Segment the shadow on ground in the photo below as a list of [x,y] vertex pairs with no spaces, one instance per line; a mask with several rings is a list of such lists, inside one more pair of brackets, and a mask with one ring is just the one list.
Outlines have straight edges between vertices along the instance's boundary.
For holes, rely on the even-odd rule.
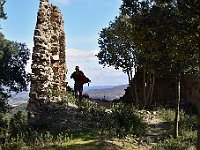
[[66,144],[60,145],[56,145],[50,146],[43,148],[46,150],[46,149],[51,150],[119,150],[123,149],[123,148],[114,144],[104,141],[90,141],[92,142],[83,143],[79,143],[81,144],[76,143],[69,145],[64,145]]

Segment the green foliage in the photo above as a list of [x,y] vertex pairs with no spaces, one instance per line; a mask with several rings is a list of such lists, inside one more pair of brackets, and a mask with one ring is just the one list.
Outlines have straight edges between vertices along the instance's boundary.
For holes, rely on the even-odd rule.
[[99,59],[99,63],[105,66],[112,66],[116,68],[114,69],[118,69],[120,68],[128,75],[129,79],[130,82],[132,78],[133,67],[134,68],[136,60],[135,59],[137,53],[134,48],[134,46],[131,40],[128,40],[131,38],[130,31],[132,27],[130,21],[130,19],[126,17],[128,16],[121,15],[121,16],[115,18],[114,22],[110,22],[110,24],[108,28],[104,28],[100,33],[100,37],[98,42],[100,46],[100,52],[96,55]]
[[[153,149],[158,150],[172,150],[176,149],[177,150],[188,149],[193,146],[194,146],[197,140],[197,131],[196,133],[197,125],[197,119],[196,115],[187,115],[185,112],[181,111],[180,112],[180,129],[179,127],[180,132],[180,136],[176,139],[175,139],[172,137],[171,136],[173,132],[174,131],[172,131],[174,127],[172,125],[168,131],[168,134],[164,136],[168,137],[166,140],[153,147]],[[174,110],[170,109],[160,109],[158,113],[158,116],[163,119],[163,120],[172,124],[173,124],[174,120],[175,113]]]
[[26,116],[27,114],[27,103],[24,103],[17,106],[18,107],[13,107],[9,110],[8,114],[5,114],[9,117],[7,118],[13,118],[15,114],[16,114],[20,111],[22,111],[22,116]]
[[8,98],[10,97],[10,93],[8,91],[4,91],[4,90],[0,85],[0,113],[6,113],[10,107],[8,104]]
[[167,122],[173,122],[175,114],[175,111],[171,109],[159,109],[158,114],[156,115],[160,116],[158,117]]
[[186,136],[182,136],[180,137],[176,139],[175,139],[172,137],[171,137],[163,142],[161,143],[160,143],[152,148],[154,150],[184,150],[189,149],[192,145],[196,145],[195,144],[196,139],[193,138],[191,142],[191,139]]
[[180,115],[180,126],[181,130],[189,130],[193,131],[197,130],[198,121],[197,120],[197,116],[195,115],[189,115],[185,114],[182,110],[181,112]]
[[21,140],[17,141],[15,141],[9,142],[9,143],[5,145],[5,149],[8,150],[27,150],[27,147],[25,143]]
[[[180,111],[180,115],[179,113],[180,117],[179,121],[180,123],[180,130],[196,130],[197,128],[197,116],[195,115],[189,115],[184,112],[185,111]],[[167,122],[171,122],[172,123],[174,121],[175,111],[171,109],[160,109],[158,113],[158,116],[162,119]]]
[[[12,41],[5,39],[3,33],[0,33],[0,71],[1,69],[0,76],[0,113],[4,113],[8,110],[9,106],[7,100],[10,96],[10,91],[21,92],[19,91],[26,90],[30,77],[30,75],[26,73],[25,69],[27,62],[29,59],[30,51],[25,44]],[[6,1],[7,0],[1,0],[0,3],[0,20],[2,19],[6,19],[7,17],[5,12],[4,11],[4,5]],[[4,88],[6,85],[7,89],[5,90]]]
[[133,0],[132,2],[125,1],[121,7],[122,12],[127,15],[130,16],[132,25],[132,26],[136,27],[131,30],[133,36],[131,40],[133,41],[134,45],[140,54],[137,58],[139,66],[146,66],[148,70],[153,70],[158,75],[162,75],[168,73],[176,75],[180,73],[194,69],[196,67],[197,55],[197,49],[193,46],[187,42],[182,40],[180,34],[186,30],[182,27],[186,25],[182,22],[182,18],[179,14],[176,3],[172,3],[172,1],[156,1],[156,3],[144,0],[143,2]]
[[98,107],[97,103],[85,100],[79,104],[80,108],[83,112],[87,120],[91,122],[93,122],[93,126],[97,127],[98,130],[103,134],[108,134],[109,136],[113,135],[121,138],[124,137],[128,135],[137,135],[137,136],[145,134],[147,126],[147,125],[148,124],[144,123],[143,118],[136,113],[135,109],[132,105],[122,104],[124,103],[114,104],[111,109],[112,110],[107,110],[103,107]]
[[9,126],[8,121],[9,120],[5,119],[4,114],[3,116],[0,112],[0,145],[3,144],[7,143],[6,142],[6,138],[7,140]]
[[1,0],[0,3],[0,21],[2,19],[6,19],[7,17],[5,12],[4,11],[4,5],[6,1],[7,0]]
[[[151,149],[156,150],[184,150],[189,149],[191,149],[189,148],[194,149],[190,147],[194,147],[195,144],[197,139],[196,137],[197,137],[195,133],[195,135],[193,134],[191,135],[187,136],[189,135],[187,135],[178,137],[177,139],[172,138],[174,137],[169,138],[163,142],[158,144]],[[191,132],[189,133],[191,134]]]
[[8,121],[4,116],[3,114],[0,114],[0,130],[1,132],[5,130],[4,129],[8,128]]
[[86,119],[95,123],[94,126],[98,128],[100,128],[103,121],[104,123],[104,119],[108,118],[107,117],[105,112],[105,108],[103,107],[99,107],[96,102],[88,100],[89,99],[84,99],[84,100],[80,102],[79,100],[77,104],[78,105],[80,110],[83,111],[84,114]]
[[[25,44],[15,42],[5,39],[3,34],[1,32],[0,34],[0,55],[1,53],[0,60],[0,71],[1,69],[0,76],[0,81],[1,79],[0,86],[0,111],[2,112],[6,112],[8,108],[8,104],[7,100],[10,96],[10,91],[21,92],[19,91],[25,90],[28,84],[30,75],[26,73],[25,69],[29,56],[30,53],[28,48],[27,48]],[[6,85],[7,89],[5,90],[4,88]]]
[[73,105],[77,104],[77,100],[76,99],[73,95],[71,91],[69,93],[67,90],[67,97],[68,103],[75,104]]
[[112,116],[115,121],[116,133],[118,133],[119,134],[124,132],[124,135],[129,135],[127,134],[136,135],[141,135],[145,134],[147,126],[147,125],[143,120],[136,112],[136,110],[133,105],[121,103],[120,103],[113,105],[112,112]]
[[25,133],[27,129],[28,124],[27,123],[27,117],[22,114],[22,111],[18,111],[13,117],[14,118],[11,118],[9,125],[10,132],[10,136],[14,138],[17,138],[19,136],[23,136]]
[[[88,141],[109,138],[113,139],[113,137],[122,138],[121,140],[124,142],[131,137],[130,141],[131,143],[132,137],[136,137],[146,135],[147,124],[143,122],[143,118],[132,105],[128,105],[121,103],[113,104],[110,109],[100,106],[96,102],[85,99],[81,102],[75,99],[72,95],[67,93],[72,96],[73,100],[69,100],[75,103],[79,106],[78,110],[70,115],[72,117],[64,116],[68,113],[62,114],[67,110],[59,112],[55,112],[55,115],[48,115],[49,120],[42,118],[36,121],[42,122],[41,126],[37,126],[37,128],[31,128],[26,123],[26,119],[19,111],[12,119],[15,125],[12,125],[12,127],[18,134],[14,136],[9,132],[8,140],[6,145],[5,145],[7,149],[16,149],[20,147],[26,149],[48,149],[58,147],[58,149],[62,147],[63,149],[67,147],[68,149],[68,144],[75,141],[85,142]],[[157,147],[153,147],[156,149],[171,149],[179,147],[185,149],[195,144],[196,138],[196,132],[193,131],[194,126],[191,126],[191,121],[196,122],[195,117],[191,116],[190,117],[185,114],[181,112],[181,122],[188,123],[185,127],[181,128],[180,136],[177,140],[173,140],[169,135],[165,135],[166,141],[159,143]],[[172,119],[174,114],[173,111],[165,109],[158,112],[157,114],[160,116],[165,116],[170,115]],[[67,121],[72,121],[70,130],[69,130]],[[63,124],[67,124],[62,130],[59,130]],[[22,126],[26,129],[23,131]],[[78,145],[85,147],[79,143]],[[25,120],[23,121],[17,121],[19,120]],[[56,123],[56,126],[52,125]],[[78,126],[74,125],[78,123]],[[74,146],[78,144],[74,144]],[[65,119],[68,118],[69,120]],[[72,118],[74,121],[73,123]]]

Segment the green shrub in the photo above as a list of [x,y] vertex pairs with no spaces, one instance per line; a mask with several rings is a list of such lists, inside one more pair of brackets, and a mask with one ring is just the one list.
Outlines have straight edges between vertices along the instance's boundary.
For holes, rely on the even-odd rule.
[[116,129],[116,134],[121,137],[129,134],[134,135],[141,135],[145,133],[147,126],[147,124],[142,120],[144,119],[140,117],[135,110],[134,106],[130,104],[119,103],[114,105],[113,104],[112,113],[112,119],[114,120],[114,124]]
[[181,111],[180,114],[180,128],[183,130],[197,130],[197,124],[198,124],[197,120],[197,116],[195,115],[188,115],[184,113],[186,112]]
[[[187,115],[184,111],[180,111],[179,114],[180,115],[180,119],[179,124],[180,122],[180,127],[181,129],[185,129],[186,128],[190,130],[193,129],[191,130],[196,130],[197,126],[197,119],[195,115]],[[158,113],[159,117],[163,119],[164,121],[169,122],[174,122],[175,114],[175,110],[169,109],[160,109]]]
[[18,111],[13,117],[14,118],[11,118],[9,125],[10,137],[13,137],[11,138],[15,137],[15,138],[19,136],[23,136],[25,133],[28,125],[27,122],[27,117],[22,114],[22,111]]
[[176,139],[175,139],[172,137],[169,138],[163,142],[158,144],[151,149],[155,150],[184,150],[188,149],[193,146],[195,145],[195,143],[196,139],[194,135],[191,136],[190,134],[190,136],[186,135],[187,136],[182,136]]
[[12,141],[7,144],[6,143],[5,149],[8,150],[27,150],[26,144],[21,140],[17,141]]
[[[179,129],[179,137],[176,139],[175,139],[171,137],[166,140],[163,142],[158,144],[158,145],[152,148],[155,150],[183,150],[188,149],[193,146],[194,146],[197,139],[197,131],[196,133],[197,125],[197,117],[194,115],[187,115],[184,111],[180,111],[179,116],[180,114]],[[170,129],[168,131],[168,135],[173,135],[174,131],[174,127],[173,124],[175,116],[175,111],[170,109],[161,109],[158,114],[162,119],[168,122],[172,123],[172,125]]]
[[88,121],[93,122],[93,126],[97,128],[101,133],[115,136],[122,137],[129,135],[129,134],[134,135],[141,135],[145,133],[147,126],[146,122],[145,124],[142,117],[140,117],[135,110],[135,108],[131,105],[120,103],[114,104],[111,109],[110,111],[105,109],[104,107],[98,107],[97,103],[86,100],[85,100],[79,104],[79,105],[85,116]]
[[175,117],[175,111],[171,109],[160,109],[158,112],[158,116],[162,119],[167,122],[173,122]]
[[67,99],[68,103],[75,104],[76,104],[77,100],[76,99],[71,92],[67,92]]
[[8,129],[9,125],[8,120],[4,118],[4,117],[0,112],[0,145],[3,144],[5,144],[7,139],[8,133]]

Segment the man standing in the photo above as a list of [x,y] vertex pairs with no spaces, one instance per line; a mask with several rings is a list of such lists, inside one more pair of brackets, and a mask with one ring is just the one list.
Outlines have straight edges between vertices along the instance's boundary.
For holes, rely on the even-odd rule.
[[79,97],[79,101],[80,100],[82,99],[83,85],[84,84],[81,80],[81,76],[84,76],[84,74],[80,69],[79,71],[79,66],[76,66],[75,69],[76,70],[72,73],[70,78],[73,78],[75,83],[74,84],[74,93],[75,91],[74,95],[75,93],[75,98]]

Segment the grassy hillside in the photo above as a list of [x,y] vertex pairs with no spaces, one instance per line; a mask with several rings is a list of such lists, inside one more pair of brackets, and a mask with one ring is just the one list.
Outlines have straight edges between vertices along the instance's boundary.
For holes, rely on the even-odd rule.
[[21,118],[19,114],[14,116],[18,110],[23,111],[22,115],[26,114],[26,104],[21,105],[12,109],[10,116],[17,118],[15,122],[17,124],[14,129],[10,131],[12,139],[6,146],[6,150],[43,150],[108,150],[148,150],[146,149],[160,150],[177,149],[175,150],[191,149],[195,149],[196,131],[196,127],[197,123],[196,116],[189,116],[182,112],[180,118],[180,137],[176,140],[172,138],[174,111],[170,110],[161,109],[157,111],[138,110],[130,105],[126,105],[119,103],[118,104],[110,102],[88,100],[84,99],[81,103],[74,99],[73,95],[68,95],[68,108],[49,113],[44,113],[43,116],[31,123],[31,131],[30,128],[30,124],[25,125],[26,121]]

